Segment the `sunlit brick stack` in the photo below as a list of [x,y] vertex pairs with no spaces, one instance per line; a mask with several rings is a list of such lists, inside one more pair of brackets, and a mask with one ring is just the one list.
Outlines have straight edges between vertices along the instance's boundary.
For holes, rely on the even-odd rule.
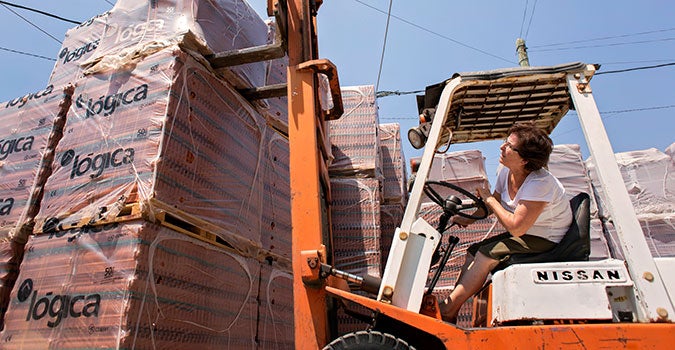
[[[615,154],[616,161],[648,245],[653,257],[675,257],[675,163],[670,155],[653,148],[649,149],[619,153]],[[606,193],[600,184],[597,171],[590,157],[586,162],[599,206],[599,214],[603,221],[606,235],[613,257],[623,259],[624,256],[612,218],[607,208]]]
[[[358,275],[369,274],[380,277],[382,267],[380,240],[381,236],[380,215],[380,207],[382,203],[382,162],[378,129],[379,121],[378,109],[373,85],[341,87],[344,111],[340,119],[328,122],[328,135],[331,145],[332,161],[329,167],[331,194],[331,218],[333,241],[334,265],[339,269]],[[367,328],[365,323],[345,314],[341,308],[338,312],[338,333],[342,334]],[[367,311],[360,307],[359,312]]]
[[72,86],[56,87],[50,85],[46,89],[21,96],[0,105],[0,262],[0,329],[2,328],[3,320],[9,301],[9,296],[17,277],[24,252],[24,246],[33,229],[35,217],[39,209],[39,204],[43,194],[43,186],[51,172],[50,164],[54,157],[53,148],[62,136],[66,114],[71,102]]
[[[65,349],[92,347],[121,348],[211,348],[216,349],[293,348],[293,302],[290,263],[291,248],[288,140],[269,125],[271,117],[286,121],[285,110],[268,111],[268,104],[251,104],[240,96],[236,88],[262,85],[271,78],[264,62],[214,72],[201,55],[267,43],[268,27],[245,2],[232,0],[140,2],[120,0],[111,11],[69,31],[61,51],[66,59],[57,61],[49,81],[74,84],[74,90],[49,99],[51,104],[71,97],[72,101],[63,111],[62,138],[51,145],[34,141],[32,163],[23,168],[24,187],[42,179],[45,196],[33,209],[36,222],[34,233],[28,241],[16,285],[11,293],[2,336],[3,348],[54,347]],[[50,115],[35,119],[50,129],[59,108],[51,106]],[[13,261],[5,258],[12,249],[3,246],[0,256],[6,265]],[[35,175],[41,161],[50,177]],[[3,124],[1,131],[17,132]]]
[[570,199],[581,192],[589,194],[591,199],[590,208],[591,215],[590,230],[591,247],[590,256],[590,260],[602,260],[610,257],[610,251],[604,234],[602,220],[598,214],[598,209],[588,171],[582,157],[579,145],[573,144],[554,145],[553,151],[550,157],[548,166],[551,173],[558,178],[565,188],[567,198]]
[[[435,155],[428,177],[428,181],[445,181],[464,189],[474,194],[477,187],[489,187],[489,183],[485,169],[485,160],[481,152],[477,150],[466,150]],[[466,250],[470,245],[493,235],[503,232],[505,231],[493,216],[477,221],[466,228],[452,227],[443,233],[441,248],[447,249],[449,235],[457,236],[459,240],[448,261],[444,266],[433,293],[440,300],[446,298],[452,290],[460,272],[466,254]],[[436,228],[440,217],[443,212],[442,208],[424,195],[420,207],[419,215]],[[472,300],[464,304],[458,316],[458,325],[470,327],[473,314],[472,307]],[[467,197],[451,189],[433,184],[433,189],[442,196],[456,195],[463,199]],[[429,280],[433,277],[440,265],[435,265],[429,273]],[[413,159],[411,163],[419,163],[419,159]],[[470,210],[465,214],[471,214]]]

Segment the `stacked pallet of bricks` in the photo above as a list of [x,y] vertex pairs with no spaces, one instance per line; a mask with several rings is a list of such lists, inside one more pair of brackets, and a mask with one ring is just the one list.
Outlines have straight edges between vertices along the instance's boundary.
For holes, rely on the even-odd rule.
[[43,187],[52,170],[49,165],[54,156],[53,148],[61,138],[63,126],[73,90],[72,86],[62,87],[51,87],[21,96],[0,105],[0,180],[0,245],[0,322],[2,322],[9,303],[10,293],[18,276],[19,269],[28,235],[32,233],[35,217],[39,209],[39,203],[43,194]]
[[[675,257],[675,162],[671,155],[654,148],[649,149],[619,153],[615,154],[616,161],[648,246],[653,257]],[[606,194],[601,185],[592,158],[588,158],[586,162],[592,182],[598,206],[599,215],[603,222],[605,233],[612,256],[619,259],[624,259],[624,254],[618,239],[618,235],[611,216],[607,208]]]
[[[443,232],[441,246],[443,250],[448,248],[448,240],[451,235],[459,238],[459,242],[452,251],[448,261],[444,266],[433,293],[440,300],[447,298],[454,287],[462,267],[467,248],[472,244],[505,231],[494,217],[490,216],[464,228],[453,227]],[[467,150],[435,155],[428,177],[429,181],[445,181],[464,189],[475,195],[477,187],[490,187],[485,167],[485,160],[481,152],[477,150]],[[439,218],[443,212],[442,208],[424,195],[420,207],[419,216],[423,218],[434,227],[438,226]],[[468,327],[472,325],[473,311],[473,297],[461,307],[457,321],[458,326]],[[461,198],[466,198],[466,196],[448,188],[437,186],[432,187],[444,198],[451,195],[455,195]],[[440,266],[435,264],[429,274],[429,280],[433,277]],[[419,162],[416,158],[412,162]],[[470,210],[465,214],[471,214]]]
[[[277,114],[243,99],[234,88],[263,85],[268,78],[267,64],[263,62],[214,72],[201,55],[267,43],[268,27],[244,1],[199,1],[139,2],[120,0],[111,11],[69,31],[61,52],[80,52],[66,61],[57,61],[48,89],[8,102],[8,119],[21,123],[21,129],[2,123],[3,140],[15,140],[4,164],[2,193],[4,208],[15,217],[4,219],[2,232],[9,245],[1,246],[3,289],[11,279],[17,281],[9,296],[2,334],[3,348],[211,348],[216,349],[293,348],[293,306],[291,264],[290,195],[287,139],[268,126],[266,114]],[[17,273],[15,266],[24,254]]]
[[[333,239],[334,266],[338,269],[359,275],[369,274],[380,277],[382,266],[380,244],[381,233],[380,220],[380,209],[382,202],[382,162],[378,129],[379,121],[378,109],[373,85],[341,87],[344,111],[340,119],[328,122],[328,131],[333,159],[329,167],[331,194],[331,220]],[[366,324],[346,314],[343,309],[339,309],[337,315],[339,335],[366,328]],[[367,313],[366,308],[358,308],[358,312]]]
[[590,208],[591,219],[590,224],[590,239],[591,245],[590,256],[590,260],[602,260],[610,257],[609,247],[604,233],[602,220],[599,216],[597,203],[594,196],[590,177],[580,151],[580,146],[575,144],[562,144],[560,145],[555,145],[549,160],[548,167],[551,173],[561,182],[565,189],[567,199],[570,199],[579,193],[588,193],[591,199]]

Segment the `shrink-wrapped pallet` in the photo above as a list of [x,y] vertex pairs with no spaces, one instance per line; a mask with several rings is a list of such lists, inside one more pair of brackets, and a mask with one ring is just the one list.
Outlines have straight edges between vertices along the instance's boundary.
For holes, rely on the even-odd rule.
[[576,144],[562,144],[560,145],[555,145],[549,159],[548,166],[549,171],[562,183],[565,189],[566,199],[571,199],[576,195],[581,192],[589,194],[591,201],[591,217],[597,217],[597,206],[594,196],[590,178],[581,154],[580,146]]
[[39,209],[45,183],[51,172],[50,165],[54,157],[54,149],[62,134],[67,111],[71,104],[72,86],[56,87],[49,85],[43,90],[16,98],[0,105],[0,239],[13,238],[24,244],[32,229],[33,221]]
[[[638,217],[659,214],[670,214],[675,213],[675,164],[669,156],[653,147],[649,149],[618,153],[614,155],[632,204]],[[607,206],[606,194],[600,183],[596,168],[592,158],[589,158],[586,163],[596,196],[599,214],[602,218],[611,219],[611,215]]]
[[369,178],[339,178],[330,180],[332,201],[331,212],[331,220],[333,235],[334,264],[337,269],[360,275],[368,274],[379,277],[382,269],[380,246],[381,229],[380,224],[380,189],[378,180]]
[[49,84],[56,85],[64,85],[75,81],[83,77],[84,67],[81,65],[94,55],[99,45],[107,23],[109,12],[105,12],[90,19],[68,30],[65,35],[54,66],[49,79]]
[[[265,226],[274,223],[276,231],[290,227],[289,213],[287,156],[275,155],[287,152],[287,144],[268,128],[263,118],[228,84],[220,80],[194,58],[175,46],[132,63],[129,68],[91,75],[78,82],[62,140],[56,149],[53,172],[46,184],[46,194],[36,221],[39,232],[53,232],[83,225],[93,225],[113,220],[130,206],[137,205],[146,216],[153,216],[157,206],[189,217],[191,222],[203,222],[218,226],[218,234],[240,237],[244,244],[260,246]],[[290,242],[290,232],[283,232],[276,232],[277,238]],[[265,209],[270,203],[278,207],[273,213]],[[277,187],[265,185],[270,178],[274,180]],[[279,199],[271,203],[270,196]]]
[[[465,228],[461,228],[456,226],[446,230],[443,234],[441,242],[441,248],[443,252],[447,250],[449,245],[449,238],[451,235],[459,238],[459,242],[454,248],[446,264],[442,266],[439,264],[432,266],[428,276],[429,281],[433,278],[439,268],[443,268],[433,293],[439,301],[448,297],[453,289],[465,260],[467,252],[466,251],[469,246],[482,240],[504,232],[505,230],[493,215],[484,219],[477,221]],[[442,213],[442,209],[437,205],[433,203],[422,203],[420,208],[419,215],[436,228],[440,217]],[[464,327],[471,326],[471,322],[473,315],[472,299],[469,299],[461,308],[458,315],[457,324]]]
[[[476,189],[480,187],[488,188],[490,186],[485,168],[485,158],[479,150],[466,150],[439,154],[435,154],[428,176],[427,181],[439,181],[448,182],[461,188],[473,194],[476,194]],[[452,189],[438,185],[432,185],[432,188],[440,195],[445,198],[451,195],[455,195],[466,199],[466,195],[462,194]],[[424,193],[421,201],[430,203],[431,201]],[[413,158],[411,163],[419,164],[422,158]],[[416,174],[414,172],[413,179]]]
[[[275,334],[280,343],[289,344],[289,337],[278,330],[272,332],[273,327],[284,327],[281,322],[289,307],[288,275],[276,276],[272,266],[266,266],[261,279],[261,263],[255,259],[243,256],[145,221],[139,220],[102,226],[91,229],[76,229],[58,233],[33,236],[29,242],[17,285],[12,294],[2,338],[4,349],[37,348],[79,349],[84,348],[157,348],[249,349],[258,347],[258,334],[267,342]],[[280,317],[258,324],[259,315]],[[271,295],[279,285],[284,292]]]
[[[639,218],[639,222],[648,247],[653,257],[675,257],[675,214],[651,214],[649,215],[644,215]],[[612,221],[606,221],[604,224],[605,233],[612,256],[618,259],[624,259],[625,257],[622,247],[618,239],[618,233]]]
[[[196,51],[203,55],[208,55],[267,44],[267,27],[262,19],[245,0],[161,0],[153,1],[119,0],[110,12],[101,40],[96,51],[86,64],[95,71],[118,68],[139,54],[144,55],[147,51],[179,44],[182,48]],[[237,87],[261,86],[264,82],[265,74],[265,62],[257,62],[233,67],[223,71],[228,81]]]
[[675,143],[673,143],[665,149],[665,153],[669,155],[674,162],[675,162]]
[[[443,234],[441,244],[443,250],[447,249],[449,236],[456,236],[460,240],[453,250],[446,265],[443,267],[443,271],[438,283],[438,287],[452,287],[455,283],[465,259],[467,248],[471,245],[485,239],[506,231],[494,216],[490,216],[484,219],[475,221],[474,223],[464,228],[457,226],[447,229]],[[437,228],[440,216],[443,212],[439,205],[432,203],[423,203],[420,207],[419,216],[427,221],[432,227]],[[433,276],[438,266],[434,266],[430,272],[429,277]]]
[[10,294],[14,286],[19,273],[19,268],[23,258],[25,245],[24,243],[19,243],[13,240],[5,239],[0,240],[0,330],[2,330],[4,326],[4,317],[9,304]]
[[331,146],[331,153],[334,158],[328,172],[335,177],[368,177],[382,179],[382,162],[380,150],[380,139],[378,133],[379,120],[377,103],[375,97],[374,86],[370,85],[343,87],[341,91],[343,101],[344,113],[340,119],[328,122]]
[[396,230],[400,225],[402,221],[404,213],[404,207],[399,204],[384,204],[380,206],[380,222],[381,229],[380,242],[382,261],[382,270],[385,267],[393,241],[394,235]]
[[382,159],[383,181],[383,202],[387,204],[398,204],[405,205],[407,200],[407,173],[405,159],[401,142],[400,127],[398,123],[379,124],[380,146]]

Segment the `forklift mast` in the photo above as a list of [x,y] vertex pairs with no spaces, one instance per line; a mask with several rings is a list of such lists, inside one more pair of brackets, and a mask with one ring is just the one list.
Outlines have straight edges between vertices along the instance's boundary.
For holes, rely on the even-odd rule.
[[[295,349],[319,349],[330,341],[331,335],[327,314],[327,299],[324,283],[325,279],[320,277],[320,265],[331,263],[330,187],[327,162],[330,148],[326,141],[327,129],[326,121],[339,118],[342,113],[342,102],[338,77],[335,66],[328,60],[318,59],[316,16],[321,0],[268,0],[268,14],[276,16],[286,41],[288,58],[287,85],[289,120],[288,124],[289,132],[292,241],[292,249]],[[333,107],[329,109],[322,108],[319,101],[320,86],[319,80],[322,75],[328,78]]]

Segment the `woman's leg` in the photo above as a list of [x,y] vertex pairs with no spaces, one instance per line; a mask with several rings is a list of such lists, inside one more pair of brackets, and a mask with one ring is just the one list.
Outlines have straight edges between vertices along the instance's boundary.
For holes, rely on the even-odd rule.
[[483,285],[488,275],[497,265],[499,261],[491,258],[478,251],[474,260],[469,262],[471,255],[467,255],[467,261],[464,266],[456,284],[448,299],[440,305],[442,318],[446,321],[453,322],[456,318],[463,303],[479,290]]

